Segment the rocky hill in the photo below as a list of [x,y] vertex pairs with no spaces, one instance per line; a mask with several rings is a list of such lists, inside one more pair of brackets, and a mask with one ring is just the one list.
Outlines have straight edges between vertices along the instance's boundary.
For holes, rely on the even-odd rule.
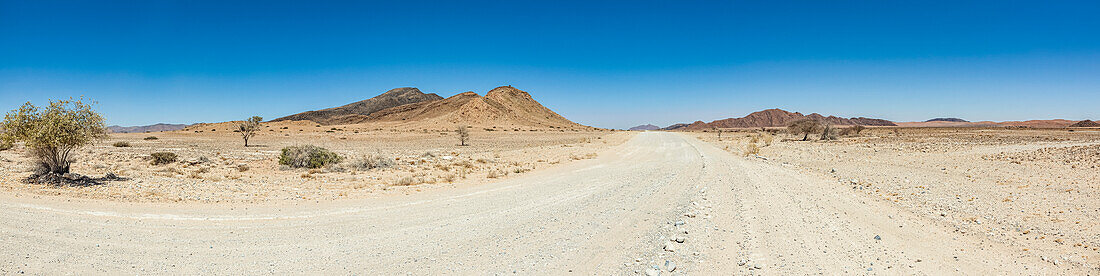
[[690,124],[681,123],[677,123],[679,124],[674,124],[667,127],[660,129],[663,130],[679,130],[684,128],[688,126]]
[[419,89],[410,87],[402,87],[393,89],[372,98],[338,107],[300,113],[272,120],[272,122],[283,121],[291,121],[306,120],[315,122],[319,124],[326,125],[347,124],[362,121],[368,116],[378,111],[403,105],[429,101],[443,100],[443,98],[433,93],[423,93]]
[[456,125],[466,125],[482,127],[527,128],[592,129],[571,121],[538,103],[528,93],[509,86],[502,86],[490,90],[484,97],[472,92],[465,92],[442,100],[426,101],[403,105],[382,110],[346,123],[372,123],[415,128],[452,128]]
[[681,127],[685,130],[700,130],[718,128],[748,128],[771,127],[783,127],[789,122],[806,118],[814,119],[824,121],[834,125],[854,125],[877,126],[896,126],[893,122],[886,120],[860,117],[854,118],[844,118],[833,116],[825,116],[815,113],[806,115],[796,112],[790,112],[779,109],[768,109],[766,110],[754,112],[744,117],[718,120],[707,123],[700,121]]
[[126,127],[114,125],[112,126],[108,126],[108,130],[113,133],[138,133],[153,132],[174,131],[184,129],[190,125],[184,124],[172,124],[158,123],[158,124],[143,126],[134,126]]
[[645,125],[641,125],[629,128],[628,130],[633,131],[638,131],[653,130],[657,130],[661,129],[661,128],[655,125],[649,124],[643,124]]
[[924,122],[970,122],[968,121],[963,119],[957,118],[935,118],[931,119]]
[[1078,122],[1068,126],[1069,127],[1100,127],[1100,123],[1095,122],[1095,121],[1088,120],[1084,120],[1079,122]]

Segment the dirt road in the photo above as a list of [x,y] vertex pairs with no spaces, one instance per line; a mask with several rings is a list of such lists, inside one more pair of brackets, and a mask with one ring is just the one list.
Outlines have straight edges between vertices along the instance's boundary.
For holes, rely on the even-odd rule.
[[0,194],[0,273],[226,274],[293,273],[360,274],[582,274],[715,274],[865,273],[874,274],[1059,274],[1078,270],[1023,256],[994,239],[954,234],[926,214],[909,213],[825,179],[814,178],[766,160],[736,156],[683,134],[647,132],[590,160],[578,161],[485,185],[366,199],[280,205],[142,204],[68,200],[36,196]]

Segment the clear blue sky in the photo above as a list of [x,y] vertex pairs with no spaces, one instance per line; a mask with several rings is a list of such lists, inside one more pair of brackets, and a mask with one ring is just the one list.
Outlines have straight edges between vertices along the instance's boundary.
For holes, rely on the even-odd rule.
[[412,86],[447,97],[465,91],[485,92],[496,86],[511,85],[529,92],[543,104],[577,122],[598,127],[623,128],[650,122],[658,125],[741,116],[753,111],[773,107],[796,111],[908,121],[948,116],[973,120],[1100,119],[1100,1],[798,1],[631,1],[594,3],[590,1],[347,1],[16,1],[0,0],[0,109],[10,110],[27,101],[43,104],[47,99],[83,96],[95,99],[110,124],[131,125],[227,121],[258,114],[268,119],[302,111],[335,106],[371,97],[394,87]]

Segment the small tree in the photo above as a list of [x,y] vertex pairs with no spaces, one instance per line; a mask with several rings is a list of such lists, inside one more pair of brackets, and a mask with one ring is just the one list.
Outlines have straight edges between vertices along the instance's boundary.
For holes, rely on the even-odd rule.
[[827,140],[833,140],[837,139],[836,135],[835,130],[830,123],[826,122],[822,122],[823,127],[822,134],[820,138],[820,140],[826,141]]
[[0,134],[0,138],[6,143],[23,142],[36,162],[38,167],[36,175],[69,173],[75,150],[106,137],[108,132],[102,116],[91,109],[91,105],[83,103],[82,99],[76,100],[49,101],[49,105],[41,109],[28,102],[19,108],[6,114],[4,120],[0,124],[0,129],[5,130]]
[[465,125],[461,125],[456,128],[456,133],[458,136],[460,142],[460,146],[466,146],[469,138],[469,127]]
[[244,141],[244,146],[248,148],[248,143],[249,139],[255,136],[259,132],[260,128],[260,122],[262,121],[262,117],[257,116],[253,116],[246,121],[239,124],[239,131],[241,134]]
[[807,141],[810,134],[816,133],[824,128],[819,121],[812,119],[801,119],[799,120],[793,121],[788,124],[786,129],[789,133],[797,135],[803,135],[803,141]]

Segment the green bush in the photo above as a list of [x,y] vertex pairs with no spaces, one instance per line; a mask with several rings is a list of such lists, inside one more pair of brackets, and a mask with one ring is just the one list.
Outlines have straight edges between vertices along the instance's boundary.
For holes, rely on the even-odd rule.
[[0,151],[3,151],[8,150],[14,147],[14,145],[12,142],[6,141],[0,141]]
[[152,160],[152,164],[155,165],[169,164],[177,161],[178,157],[175,153],[167,152],[157,152],[151,154]]
[[83,103],[82,100],[71,100],[49,101],[49,105],[40,108],[28,102],[19,108],[6,114],[0,124],[0,139],[6,143],[23,142],[30,154],[34,158],[40,172],[44,173],[61,174],[69,173],[71,164],[74,160],[74,153],[80,148],[90,144],[107,136],[107,130],[102,116],[91,109],[91,105]]
[[288,166],[294,168],[320,168],[340,163],[344,159],[335,153],[323,148],[311,145],[305,145],[303,146],[295,146],[283,148],[279,160],[279,164]]
[[119,141],[119,142],[112,143],[114,147],[131,147],[131,144],[128,142],[123,141]]

